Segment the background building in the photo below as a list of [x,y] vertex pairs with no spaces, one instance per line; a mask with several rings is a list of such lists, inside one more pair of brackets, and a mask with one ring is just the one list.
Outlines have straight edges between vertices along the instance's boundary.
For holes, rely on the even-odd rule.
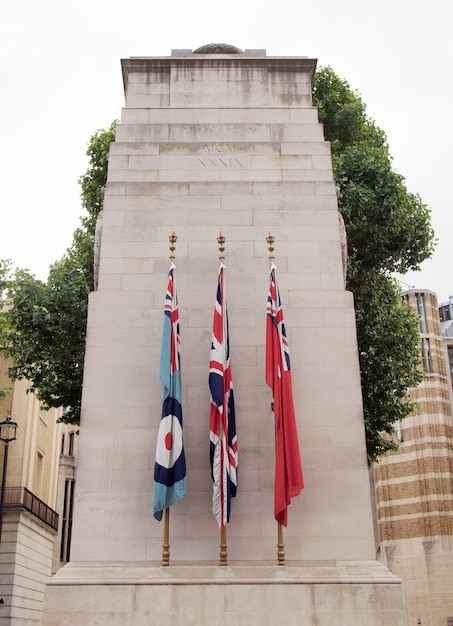
[[449,301],[444,303],[440,304],[439,309],[443,341],[447,351],[450,370],[453,381],[453,296],[450,296]]
[[60,424],[60,443],[61,447],[60,451],[58,471],[58,479],[56,499],[56,509],[59,515],[59,520],[58,533],[54,543],[52,565],[52,573],[55,573],[59,568],[70,560],[71,539],[72,531],[72,519],[74,500],[74,494],[77,464],[78,442],[78,427],[71,425]]
[[391,571],[403,578],[409,624],[422,624],[432,626],[445,626],[453,616],[453,433],[451,378],[445,346],[443,342],[436,295],[429,291],[410,290],[403,297],[412,304],[420,315],[421,363],[425,373],[424,381],[410,392],[410,397],[418,403],[414,412],[398,425],[399,451],[386,454],[374,468],[379,536],[381,559]]
[[[45,586],[51,573],[56,571],[61,563],[68,560],[70,542],[72,489],[74,481],[77,442],[76,429],[57,422],[62,413],[61,409],[42,410],[39,401],[34,394],[28,393],[29,385],[26,381],[11,382],[6,373],[11,362],[0,353],[0,388],[9,390],[8,396],[0,401],[0,422],[10,416],[18,424],[17,439],[10,443],[5,488],[5,498],[0,551],[0,624],[41,624],[43,596]],[[3,467],[5,445],[0,442],[0,467]]]

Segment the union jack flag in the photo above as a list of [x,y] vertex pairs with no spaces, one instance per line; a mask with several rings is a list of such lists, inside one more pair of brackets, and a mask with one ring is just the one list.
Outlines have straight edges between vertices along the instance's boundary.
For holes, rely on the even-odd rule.
[[288,343],[279,290],[276,282],[275,267],[272,263],[267,304],[266,346],[266,382],[273,390],[276,437],[275,479],[274,490],[274,514],[277,521],[286,527],[288,513],[287,508],[292,498],[298,495],[304,486],[293,399],[290,359]]
[[154,474],[154,517],[160,521],[164,510],[186,495],[186,466],[183,442],[183,422],[181,398],[180,342],[179,323],[179,314],[175,278],[175,266],[172,262],[168,276],[168,284],[165,299],[160,365],[160,378],[163,385],[163,398],[162,415],[157,436],[156,455]]
[[209,384],[211,397],[210,412],[210,458],[213,483],[213,512],[222,530],[229,521],[230,517],[231,497],[236,496],[237,480],[238,454],[232,377],[230,363],[228,318],[225,289],[224,272],[224,265],[220,264],[215,308],[214,313],[212,342],[210,357]]

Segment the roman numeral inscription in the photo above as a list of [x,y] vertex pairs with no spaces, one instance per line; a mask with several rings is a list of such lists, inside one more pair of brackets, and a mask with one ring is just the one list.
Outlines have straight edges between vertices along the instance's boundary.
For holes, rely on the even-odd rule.
[[235,150],[235,144],[225,143],[216,143],[212,144],[206,144],[203,150],[210,154],[232,154]]
[[200,167],[209,168],[215,167],[222,168],[232,168],[236,167],[238,168],[243,167],[242,159],[237,157],[208,157],[206,158],[198,158],[198,162]]
[[235,144],[227,143],[214,143],[212,144],[205,144],[202,151],[208,153],[209,156],[198,158],[198,166],[202,168],[239,168],[244,167],[243,157],[233,156],[233,153],[236,152],[236,148]]

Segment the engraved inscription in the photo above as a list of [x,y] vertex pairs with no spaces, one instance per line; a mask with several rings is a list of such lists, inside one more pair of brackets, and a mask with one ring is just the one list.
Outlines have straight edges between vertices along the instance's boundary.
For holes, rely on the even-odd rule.
[[235,145],[227,143],[218,143],[214,144],[206,144],[205,147],[206,152],[211,153],[209,154],[222,153],[227,154],[231,153],[235,151]]
[[247,157],[238,156],[236,152],[240,151],[234,143],[218,143],[209,143],[203,144],[202,149],[203,152],[207,153],[207,156],[200,156],[197,160],[198,167],[203,168],[216,168],[220,169],[227,168],[241,168],[245,167],[244,159],[247,159]]
[[211,167],[227,168],[238,167],[243,167],[242,158],[234,157],[211,157],[207,158],[198,158],[199,165],[206,168]]

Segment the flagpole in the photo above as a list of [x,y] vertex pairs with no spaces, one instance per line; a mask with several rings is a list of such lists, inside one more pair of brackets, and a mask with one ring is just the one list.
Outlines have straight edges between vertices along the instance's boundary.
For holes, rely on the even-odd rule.
[[[170,507],[166,507],[164,510],[164,526],[163,533],[162,556],[162,566],[169,566],[170,562],[170,545],[169,541],[170,519]],[[175,245],[178,238],[173,230],[173,233],[169,236],[170,250],[170,254],[169,258],[171,263],[174,263],[175,259]]]
[[[278,566],[285,565],[285,548],[283,532],[283,525],[279,522],[277,522],[277,534],[278,538],[277,547],[277,560]],[[275,427],[275,448],[277,444],[277,433]],[[274,404],[272,401],[272,410],[274,410]],[[274,414],[274,423],[275,421],[275,412]]]
[[[227,541],[226,524],[220,529],[220,547],[219,562],[221,566],[226,566],[228,561],[227,545]],[[225,249],[224,245],[226,240],[220,231],[219,235],[217,239],[219,251],[219,264],[223,263],[225,259],[224,253]]]
[[219,561],[221,566],[227,566],[228,562],[227,545],[226,530],[226,526],[225,526],[221,529],[220,538],[220,561]]
[[164,511],[164,536],[162,548],[162,566],[169,566],[170,562],[170,550],[169,537],[170,515],[170,509],[168,506]]
[[[277,522],[277,534],[278,538],[277,543],[277,561],[279,566],[285,565],[285,549],[283,531],[283,525],[279,522]],[[270,265],[272,266],[275,260],[274,251],[274,245],[275,237],[269,233],[266,239],[268,244],[269,256]],[[272,409],[274,416],[274,423],[275,421],[274,403],[272,402]],[[276,428],[277,426],[275,422],[275,446],[276,444],[276,434],[277,436]]]
[[278,565],[280,566],[285,565],[285,548],[283,536],[283,528],[282,524],[278,522],[278,542],[277,549]]

